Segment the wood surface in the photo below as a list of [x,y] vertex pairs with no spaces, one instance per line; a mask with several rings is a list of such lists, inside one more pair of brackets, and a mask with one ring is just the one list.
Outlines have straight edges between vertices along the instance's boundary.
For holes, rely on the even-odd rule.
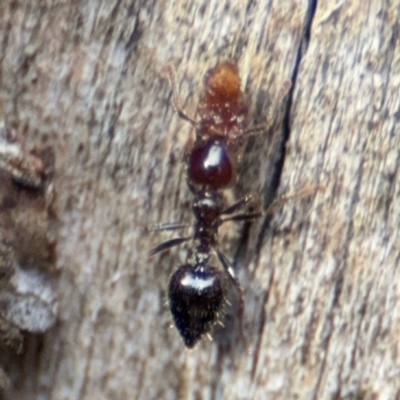
[[[77,1],[1,0],[0,5],[0,66],[1,115],[28,149],[40,143],[55,148],[54,200],[59,304],[58,324],[43,336],[28,337],[24,354],[2,362],[12,384],[0,397],[7,400],[196,399],[347,399],[400,399],[400,280],[399,257],[400,185],[399,181],[400,137],[396,127],[400,118],[400,7],[398,1],[267,0],[258,2],[234,0],[156,1],[95,0]],[[268,106],[286,81],[292,81],[292,90],[280,108],[273,131],[251,140],[244,155],[240,184],[226,194],[229,202],[249,192],[260,194],[266,205],[274,195],[297,193],[304,188],[324,187],[307,197],[286,203],[272,215],[248,225],[234,224],[221,228],[221,250],[234,261],[245,292],[245,329],[253,354],[247,354],[239,338],[233,316],[214,341],[205,340],[188,352],[175,329],[169,329],[171,318],[165,302],[169,274],[185,260],[187,245],[148,259],[148,250],[176,233],[148,233],[146,228],[157,222],[191,221],[191,195],[187,187],[182,159],[191,130],[189,124],[179,119],[171,107],[171,89],[160,71],[168,62],[175,66],[185,109],[194,114],[204,72],[224,58],[236,58],[251,105],[254,124],[266,119]]]

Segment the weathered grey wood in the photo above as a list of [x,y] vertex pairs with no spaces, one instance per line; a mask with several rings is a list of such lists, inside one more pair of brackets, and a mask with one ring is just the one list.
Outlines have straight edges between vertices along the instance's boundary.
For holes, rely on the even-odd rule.
[[[59,324],[42,339],[29,339],[26,357],[6,366],[13,386],[1,396],[6,399],[276,399],[400,399],[399,316],[399,180],[400,140],[396,130],[400,109],[399,94],[400,60],[399,31],[400,11],[397,1],[317,1],[315,15],[309,2],[290,0],[255,2],[230,1],[154,2],[100,1],[70,2],[25,0],[20,2],[3,0],[0,4],[1,109],[8,124],[15,127],[28,148],[40,142],[53,145],[56,155],[55,199],[60,308]],[[152,223],[190,219],[190,195],[185,183],[182,156],[191,128],[172,112],[169,86],[159,73],[167,61],[176,65],[185,107],[194,111],[203,73],[223,57],[236,57],[253,104],[256,122],[262,122],[269,102],[287,79],[295,75],[293,96],[288,116],[289,137],[279,193],[292,193],[306,186],[322,185],[326,188],[307,199],[291,202],[276,212],[270,226],[262,230],[262,221],[252,224],[247,242],[241,239],[242,229],[231,226],[222,229],[221,248],[231,257],[240,241],[245,249],[237,260],[246,296],[245,328],[254,352],[249,357],[240,345],[225,347],[205,340],[192,351],[186,352],[175,329],[169,329],[170,315],[164,304],[168,275],[185,257],[184,248],[148,260],[146,252],[169,235],[146,233],[145,227]],[[234,195],[264,191],[270,179],[271,138],[257,138],[253,147],[245,154],[243,178]]]

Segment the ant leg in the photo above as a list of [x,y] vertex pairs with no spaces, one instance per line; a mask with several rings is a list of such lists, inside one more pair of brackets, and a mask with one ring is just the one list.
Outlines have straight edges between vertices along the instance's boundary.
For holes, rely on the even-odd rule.
[[168,64],[162,69],[166,74],[173,93],[173,107],[179,116],[181,118],[189,122],[192,126],[197,127],[196,121],[185,112],[182,107],[180,103],[180,98],[178,85],[177,85],[175,73],[172,66]]
[[292,85],[290,81],[285,81],[268,110],[266,122],[264,124],[253,127],[246,130],[240,133],[240,138],[244,138],[242,139],[245,140],[251,136],[254,136],[260,134],[269,130],[273,124],[276,112],[278,106],[289,91]]
[[287,202],[296,199],[301,199],[321,190],[324,190],[324,187],[320,186],[316,186],[314,187],[306,187],[295,194],[286,196],[282,196],[274,201],[267,209],[262,211],[250,213],[237,214],[226,218],[221,219],[221,224],[230,221],[249,221],[272,214],[279,208],[283,206]]
[[177,238],[166,241],[157,246],[148,252],[148,256],[152,256],[158,253],[166,250],[181,244],[192,239],[192,237],[184,237],[180,238]]
[[237,312],[238,319],[239,323],[239,327],[241,339],[248,354],[251,354],[249,347],[248,341],[244,332],[243,322],[244,312],[244,306],[243,291],[239,281],[236,276],[233,269],[230,261],[226,257],[223,253],[217,251],[218,258],[223,266],[235,288],[238,294],[238,300],[239,302]]
[[252,205],[257,202],[259,202],[259,196],[257,196],[253,194],[248,194],[243,198],[241,199],[231,206],[224,210],[223,210],[221,214],[226,215],[232,214],[248,206],[248,205]]
[[190,223],[171,222],[167,223],[161,223],[153,225],[147,229],[150,232],[169,231],[187,228],[194,226],[192,225],[194,224]]

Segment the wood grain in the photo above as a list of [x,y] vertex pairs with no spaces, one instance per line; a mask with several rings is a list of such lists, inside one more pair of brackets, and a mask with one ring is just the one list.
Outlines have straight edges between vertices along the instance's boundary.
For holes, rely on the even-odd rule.
[[[399,228],[399,185],[400,139],[395,127],[400,117],[399,83],[400,77],[400,9],[396,1],[269,0],[264,2],[223,1],[141,2],[117,0],[75,2],[27,0],[0,2],[1,111],[6,123],[16,129],[27,148],[39,144],[53,145],[56,156],[55,199],[60,312],[58,325],[43,337],[29,337],[24,356],[5,362],[12,386],[0,396],[5,399],[334,399],[400,399]],[[260,193],[267,203],[278,187],[278,193],[294,193],[305,187],[325,187],[308,198],[286,203],[274,216],[244,227],[234,225],[221,230],[221,249],[234,260],[246,294],[245,328],[254,353],[247,355],[234,333],[224,332],[213,342],[205,340],[188,353],[174,329],[168,329],[171,319],[164,301],[169,273],[185,259],[185,246],[149,260],[146,252],[169,235],[146,233],[146,226],[162,221],[191,221],[191,196],[186,186],[182,158],[191,127],[175,115],[171,106],[171,90],[159,71],[168,63],[175,65],[185,108],[194,112],[203,73],[222,58],[237,58],[245,88],[252,103],[255,124],[265,119],[268,106],[285,81],[292,80],[293,88],[278,117],[274,135],[254,139],[245,153],[241,184],[231,193],[232,199],[248,192]]]

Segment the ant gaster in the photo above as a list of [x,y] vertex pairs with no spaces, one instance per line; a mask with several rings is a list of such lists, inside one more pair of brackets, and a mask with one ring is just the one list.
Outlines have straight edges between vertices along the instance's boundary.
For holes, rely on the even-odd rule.
[[[225,206],[221,191],[235,184],[237,177],[237,170],[243,145],[250,136],[264,132],[270,128],[274,112],[271,107],[266,125],[248,129],[248,105],[241,90],[241,83],[236,63],[229,61],[223,61],[207,71],[203,81],[204,87],[197,110],[198,122],[187,115],[180,105],[179,94],[173,71],[170,67],[165,68],[173,90],[173,105],[179,116],[193,125],[196,134],[194,143],[186,158],[187,180],[190,189],[194,196],[193,209],[195,220],[193,236],[176,238],[162,243],[149,252],[152,255],[193,239],[193,249],[186,264],[180,266],[171,276],[168,290],[169,304],[175,325],[188,348],[192,348],[203,335],[209,332],[215,322],[218,322],[223,311],[229,283],[233,284],[238,293],[238,313],[241,335],[244,340],[242,324],[243,314],[243,293],[239,282],[235,275],[231,264],[225,255],[218,250],[218,230],[220,225],[226,221],[252,219],[263,214],[259,213],[237,214],[254,200],[250,194],[230,207]],[[166,224],[160,226],[157,230],[178,229],[184,227],[184,224]],[[218,268],[210,264],[210,257],[216,254],[223,268]]]

